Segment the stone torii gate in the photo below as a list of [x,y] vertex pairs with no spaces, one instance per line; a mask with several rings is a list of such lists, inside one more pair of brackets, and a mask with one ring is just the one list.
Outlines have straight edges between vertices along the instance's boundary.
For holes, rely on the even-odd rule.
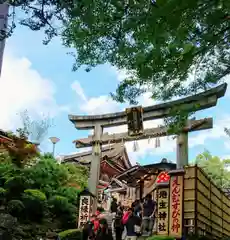
[[[136,136],[130,136],[127,132],[123,133],[113,134],[103,133],[103,128],[118,126],[127,124],[127,113],[125,111],[109,114],[84,116],[74,115],[69,115],[69,120],[75,125],[76,129],[83,130],[88,130],[93,129],[94,133],[93,135],[83,139],[75,140],[76,147],[79,148],[88,147],[92,146],[93,150],[91,163],[89,185],[89,191],[97,197],[97,186],[99,181],[101,150],[101,145],[116,143],[124,141],[134,141],[142,139],[146,139],[164,136],[168,135],[167,127],[163,126],[163,127],[152,128],[143,130],[143,134]],[[227,86],[226,82],[222,85],[201,93],[181,99],[165,103],[155,105],[143,108],[143,112],[142,116],[144,121],[159,119],[169,116],[171,109],[179,108],[180,109],[192,112],[195,105],[197,111],[216,106],[218,99],[224,96],[226,91]],[[183,166],[188,164],[188,132],[213,128],[213,122],[212,118],[204,118],[206,119],[194,120],[188,120],[186,125],[182,131],[177,137],[177,168],[182,168]]]

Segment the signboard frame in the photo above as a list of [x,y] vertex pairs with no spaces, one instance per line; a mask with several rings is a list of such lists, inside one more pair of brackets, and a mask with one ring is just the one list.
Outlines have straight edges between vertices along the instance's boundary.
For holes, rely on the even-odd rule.
[[[177,238],[181,238],[183,234],[183,210],[184,212],[183,205],[184,179],[184,175],[171,175],[170,184],[170,198],[169,203],[170,201],[170,208],[169,206],[170,211],[169,216],[169,236],[171,236]],[[178,188],[179,185],[179,190]]]
[[[160,235],[164,236],[168,236],[169,232],[169,214],[170,194],[170,190],[168,186],[166,187],[158,188],[157,195],[157,234]],[[159,225],[160,223],[162,227],[165,227],[165,230],[159,231]],[[166,219],[161,219],[161,213],[165,213],[168,215],[162,217]],[[165,198],[163,195],[165,191],[167,194],[167,196]],[[166,204],[167,206],[165,207],[161,206],[161,204]],[[160,200],[161,198],[161,202]]]
[[[90,219],[90,215],[92,203],[92,197],[88,195],[83,195],[81,196],[80,197],[80,204],[79,209],[78,226],[80,228],[82,228],[85,223]],[[83,209],[86,205],[85,203],[84,205],[84,200],[85,200],[87,199],[88,204],[88,208],[86,212],[84,213]]]

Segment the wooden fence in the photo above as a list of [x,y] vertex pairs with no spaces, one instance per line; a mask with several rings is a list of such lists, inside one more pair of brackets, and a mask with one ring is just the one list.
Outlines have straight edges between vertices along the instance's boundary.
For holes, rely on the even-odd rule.
[[224,192],[217,188],[217,187],[199,167],[195,166],[191,167],[185,167],[184,186],[184,230],[187,234],[191,228],[198,234],[201,235],[208,235],[217,238],[223,237],[230,236],[230,199],[226,196]]

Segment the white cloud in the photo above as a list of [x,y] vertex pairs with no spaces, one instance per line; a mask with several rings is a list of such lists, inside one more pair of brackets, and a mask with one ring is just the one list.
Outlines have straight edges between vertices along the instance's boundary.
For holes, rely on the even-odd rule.
[[128,70],[122,69],[121,70],[114,66],[111,67],[112,72],[114,72],[116,76],[118,81],[120,82],[124,80],[124,79],[129,77],[133,75],[127,71]]
[[86,114],[97,114],[110,113],[115,111],[119,111],[121,105],[111,99],[110,97],[103,95],[105,96],[94,97],[88,98],[85,94],[83,89],[78,81],[74,81],[74,82],[71,86],[72,90],[74,90],[78,96],[79,96],[82,101],[79,105],[80,110]]
[[79,82],[77,81],[76,81],[72,83],[71,87],[76,93],[83,101],[87,101],[87,99],[84,93],[84,91],[81,86]]
[[20,118],[17,114],[25,110],[28,110],[29,114],[33,117],[41,116],[41,114],[48,114],[52,117],[60,111],[66,111],[68,106],[58,106],[56,102],[54,97],[55,91],[55,87],[53,83],[49,80],[41,76],[32,66],[31,62],[27,58],[23,57],[19,58],[10,53],[6,51],[4,56],[2,74],[0,80],[1,98],[0,107],[1,113],[0,124],[0,128],[7,130],[16,128],[20,126]]
[[98,114],[109,113],[120,110],[119,109],[119,104],[115,102],[107,96],[101,96],[97,97],[93,97],[88,99],[89,100],[85,102],[85,104],[80,107],[82,111],[88,114]]
[[204,145],[206,140],[221,139],[223,140],[225,145],[228,144],[229,138],[224,131],[224,129],[226,126],[230,126],[230,115],[222,115],[214,121],[214,124],[212,129],[207,130],[199,132],[196,136],[190,138],[189,141],[191,147],[198,145]]

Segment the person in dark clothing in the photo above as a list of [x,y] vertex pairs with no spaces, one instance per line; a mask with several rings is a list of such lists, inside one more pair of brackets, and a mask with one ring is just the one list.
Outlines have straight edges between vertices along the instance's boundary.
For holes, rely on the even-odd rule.
[[122,238],[122,233],[124,229],[124,227],[122,223],[122,216],[123,216],[122,212],[118,210],[118,211],[115,217],[114,221],[113,225],[114,223],[114,228],[116,236],[116,240],[121,240]]
[[97,232],[95,240],[113,240],[112,231],[113,230],[109,229],[108,224],[106,219],[100,219],[99,224],[100,222],[100,226],[98,232]]
[[140,200],[136,200],[136,202],[134,208],[134,214],[139,217],[141,217],[142,209],[141,201]]
[[123,214],[124,209],[121,203],[121,202],[118,203],[117,212],[122,212]]
[[145,199],[143,205],[143,231],[147,233],[147,235],[150,235],[152,232],[154,224],[155,218],[156,207],[156,203],[152,198],[151,194],[148,194]]
[[94,234],[93,227],[93,223],[90,221],[88,221],[84,226],[82,232],[82,240],[94,239],[95,235]]
[[128,210],[130,211],[130,213],[129,217],[125,225],[127,232],[126,240],[136,240],[137,238],[140,234],[141,222],[141,218],[135,215],[134,213],[134,209],[132,208]]
[[117,201],[117,199],[113,198],[111,205],[111,209],[110,207],[111,213],[116,213],[117,211],[118,206]]

